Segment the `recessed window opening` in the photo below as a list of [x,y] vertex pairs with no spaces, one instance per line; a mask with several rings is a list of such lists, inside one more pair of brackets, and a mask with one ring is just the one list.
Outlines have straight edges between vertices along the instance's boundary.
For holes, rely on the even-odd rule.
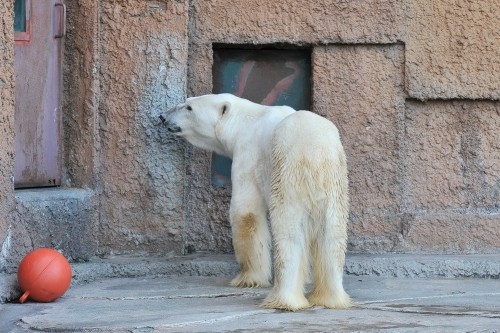
[[[311,104],[311,74],[310,51],[303,49],[281,49],[263,48],[259,49],[219,47],[214,49],[213,78],[213,93],[230,93],[263,105],[287,105],[297,110],[305,109],[309,111]],[[212,186],[230,186],[231,168],[231,159],[213,153],[212,160]]]
[[15,0],[14,5],[14,40],[17,42],[29,42],[31,29],[30,23],[31,5],[31,0]]

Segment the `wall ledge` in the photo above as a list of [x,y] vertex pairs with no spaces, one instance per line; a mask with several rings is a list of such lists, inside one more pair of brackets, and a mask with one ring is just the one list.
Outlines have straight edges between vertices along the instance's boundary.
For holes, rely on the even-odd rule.
[[91,189],[71,188],[38,188],[34,189],[19,189],[14,192],[16,201],[27,202],[38,201],[36,202],[45,201],[66,200],[70,199],[75,200],[88,200],[96,195],[95,191]]

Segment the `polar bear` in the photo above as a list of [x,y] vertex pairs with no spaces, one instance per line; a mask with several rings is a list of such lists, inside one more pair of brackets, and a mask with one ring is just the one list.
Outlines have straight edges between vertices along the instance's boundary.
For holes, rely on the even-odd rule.
[[[349,308],[353,303],[343,287],[343,271],[347,238],[346,226],[348,217],[348,185],[346,159],[337,128],[329,121],[309,111],[298,111],[286,106],[263,106],[227,93],[189,98],[184,102],[161,114],[160,118],[170,132],[182,137],[195,146],[232,158],[232,196],[230,204],[230,217],[235,255],[241,269],[240,273],[231,281],[231,285],[241,287],[269,287],[272,276],[271,233],[274,247],[274,286],[262,305],[266,307],[295,311],[314,305],[330,308]],[[310,266],[312,267],[313,289],[306,299],[304,292]],[[270,232],[266,216],[270,219]]]

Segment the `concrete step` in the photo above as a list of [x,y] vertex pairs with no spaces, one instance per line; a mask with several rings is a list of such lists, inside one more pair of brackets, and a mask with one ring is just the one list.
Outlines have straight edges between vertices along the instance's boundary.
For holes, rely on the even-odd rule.
[[[346,259],[346,267],[345,271],[346,275],[362,276],[366,275],[399,278],[479,278],[498,279],[500,275],[500,254],[462,255],[401,254],[372,254],[348,253]],[[105,258],[94,258],[87,262],[81,263],[72,263],[73,275],[73,284],[83,284],[102,279],[120,277],[167,276],[232,276],[238,274],[239,268],[233,254],[219,254],[200,253],[186,256],[153,257],[139,256],[112,256]],[[17,281],[15,275],[2,274],[0,278],[0,301],[4,302],[17,298],[20,292],[17,288]]]

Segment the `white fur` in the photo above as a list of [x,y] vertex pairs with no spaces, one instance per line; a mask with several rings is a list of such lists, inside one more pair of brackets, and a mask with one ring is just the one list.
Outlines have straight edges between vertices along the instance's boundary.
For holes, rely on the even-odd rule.
[[[230,213],[235,253],[241,268],[240,274],[232,280],[231,285],[242,287],[269,286],[271,277],[271,238],[267,221],[268,211],[274,243],[275,265],[273,290],[264,301],[263,306],[294,311],[314,305],[319,305],[331,308],[347,308],[353,304],[343,288],[342,281],[347,235],[346,228],[348,212],[348,192],[346,159],[337,128],[329,121],[308,111],[297,111],[285,106],[263,106],[229,94],[219,94],[191,98],[162,115],[168,127],[194,145],[232,158],[232,194]],[[307,299],[304,293],[304,287],[310,263],[313,269],[313,290]]]

